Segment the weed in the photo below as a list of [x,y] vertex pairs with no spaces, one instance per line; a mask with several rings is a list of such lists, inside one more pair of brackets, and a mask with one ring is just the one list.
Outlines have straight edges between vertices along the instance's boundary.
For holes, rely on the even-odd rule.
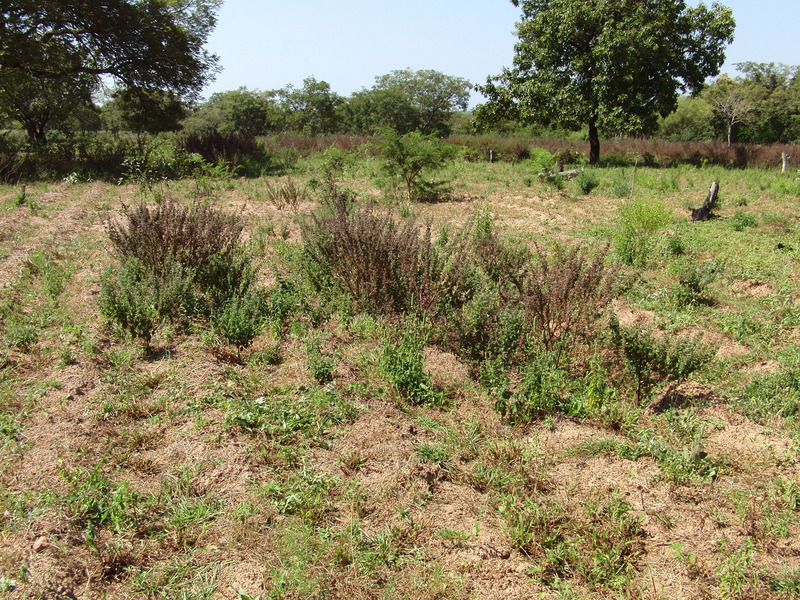
[[800,569],[791,569],[784,567],[780,572],[767,578],[770,588],[774,591],[788,598],[800,598]]
[[734,552],[728,551],[726,560],[716,569],[716,573],[719,578],[722,598],[742,598],[748,589],[757,590],[759,582],[759,572],[747,573],[754,559],[754,554],[757,550],[751,541],[746,539],[738,550]]
[[792,418],[800,412],[800,359],[776,373],[764,373],[753,376],[733,399],[738,408],[744,412],[748,417],[761,422],[766,422],[775,417]]
[[581,171],[575,179],[575,186],[579,193],[586,195],[590,194],[593,190],[599,186],[600,182],[595,172],[590,170],[588,171]]
[[273,205],[281,212],[286,206],[294,213],[296,213],[300,205],[305,199],[305,194],[291,177],[274,183],[264,179],[264,187],[268,198]]
[[441,256],[433,243],[430,225],[422,228],[410,223],[398,224],[387,214],[378,214],[371,206],[356,206],[351,199],[337,197],[332,204],[326,206],[303,224],[303,267],[315,290],[325,295],[333,293],[346,294],[357,310],[365,310],[376,313],[432,312],[440,302],[446,289],[446,274]]
[[741,232],[748,228],[756,227],[758,223],[757,219],[752,215],[746,213],[738,212],[734,216],[731,221],[732,226],[735,231]]
[[682,264],[678,272],[678,285],[673,292],[676,303],[681,307],[705,304],[711,304],[712,300],[708,293],[708,287],[710,283],[714,281],[716,275],[714,265],[702,265],[698,266],[694,261],[689,261]]
[[495,408],[512,423],[522,423],[541,418],[555,411],[564,407],[566,394],[568,387],[568,374],[565,370],[558,368],[555,354],[546,350],[541,350],[530,358],[528,363],[521,369],[521,379],[517,391],[507,397],[501,396],[495,401]]
[[212,323],[216,331],[230,344],[234,345],[240,350],[251,345],[254,339],[260,332],[264,324],[265,304],[263,294],[255,291],[251,291],[242,297],[233,297],[229,299],[222,305],[221,310],[212,316]]
[[25,185],[23,185],[16,191],[13,198],[13,202],[14,206],[19,207],[27,205],[28,199],[27,189]]
[[291,444],[302,438],[308,438],[319,443],[328,429],[336,425],[351,421],[356,416],[356,409],[351,403],[332,390],[316,389],[303,393],[288,394],[278,389],[267,395],[242,399],[229,399],[226,415],[226,424],[230,427],[235,427],[252,434],[257,434],[263,438],[273,440],[279,444]]
[[646,264],[653,242],[654,235],[669,222],[670,216],[663,203],[659,201],[648,201],[640,199],[630,199],[620,208],[616,225],[613,235],[615,251],[623,263],[640,267]]
[[679,234],[673,234],[666,238],[667,249],[666,247],[668,256],[677,257],[686,254],[687,250],[685,241]]
[[336,366],[337,361],[333,356],[323,353],[321,340],[317,338],[313,338],[306,341],[307,364],[310,374],[315,381],[320,384],[324,384],[332,381]]
[[635,380],[636,384],[635,400],[637,404],[650,395],[657,383],[675,383],[685,380],[692,373],[710,362],[714,355],[714,350],[701,344],[700,339],[687,337],[677,338],[666,337],[656,338],[653,333],[637,326],[626,328],[620,326],[616,316],[612,314],[610,327],[614,343],[623,356],[625,363]]
[[70,487],[64,498],[67,511],[75,526],[87,529],[90,535],[93,526],[103,526],[118,532],[130,530],[136,530],[144,516],[148,503],[147,499],[132,491],[127,483],[123,482],[115,485],[102,473],[99,465],[90,472],[80,468],[72,471],[62,469],[61,474]]
[[449,453],[446,449],[438,445],[428,444],[420,443],[422,444],[416,444],[414,448],[418,456],[424,461],[429,462],[438,466],[445,471],[450,471],[453,467],[452,461]]
[[577,341],[591,340],[594,325],[612,298],[615,281],[615,272],[606,268],[603,264],[608,248],[592,254],[583,246],[557,247],[548,257],[537,244],[536,252],[530,265],[522,299],[526,319],[540,335],[543,346],[547,351],[556,353],[555,359],[558,363],[563,348]]
[[403,325],[398,335],[392,339],[387,339],[383,346],[382,364],[385,375],[394,388],[405,398],[416,404],[440,406],[446,402],[446,398],[442,392],[435,389],[429,375],[424,368],[425,361],[423,351],[428,338],[428,334],[426,326],[414,320],[408,320]]
[[259,494],[267,499],[278,513],[290,515],[295,514],[300,516],[305,523],[313,524],[320,523],[329,507],[328,495],[337,483],[334,479],[328,478],[313,472],[303,463],[301,470],[288,473],[282,479],[269,482],[259,490]]

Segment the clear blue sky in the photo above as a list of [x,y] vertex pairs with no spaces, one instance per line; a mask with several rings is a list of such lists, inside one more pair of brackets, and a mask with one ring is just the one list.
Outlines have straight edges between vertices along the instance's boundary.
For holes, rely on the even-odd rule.
[[[371,87],[376,77],[396,69],[432,69],[480,83],[513,63],[514,25],[522,12],[506,0],[320,0],[225,0],[220,10],[217,28],[211,36],[207,48],[220,56],[222,71],[204,91],[206,97],[215,92],[244,87],[261,90],[277,89],[290,84],[301,86],[304,78],[311,76],[328,82],[334,91],[345,96],[363,88]],[[723,0],[722,4],[732,8],[737,24],[734,43],[728,48],[724,72],[735,74],[734,63],[746,61],[800,64],[800,9],[794,0]],[[482,101],[480,94],[473,93],[472,104]]]

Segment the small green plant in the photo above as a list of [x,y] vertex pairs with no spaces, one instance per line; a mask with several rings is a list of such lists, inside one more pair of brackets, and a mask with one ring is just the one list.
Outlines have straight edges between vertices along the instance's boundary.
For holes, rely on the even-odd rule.
[[317,338],[312,338],[306,344],[307,360],[307,364],[310,374],[317,383],[324,384],[333,380],[333,376],[336,368],[336,361],[335,357],[322,352],[321,344],[321,340]]
[[240,350],[250,346],[255,338],[261,332],[264,323],[265,305],[262,293],[253,291],[241,297],[232,297],[223,304],[220,310],[213,315],[212,322],[215,330],[230,344],[235,346]]
[[741,212],[737,212],[734,216],[731,221],[732,226],[735,231],[741,232],[748,228],[756,227],[758,224],[757,218],[750,214]]
[[578,174],[578,175],[575,179],[575,186],[579,194],[587,195],[590,194],[593,190],[599,186],[599,180],[595,172],[590,170],[585,170]]
[[425,360],[423,351],[428,338],[427,328],[416,320],[410,319],[404,323],[398,335],[388,339],[384,342],[382,359],[383,370],[387,378],[394,388],[404,397],[415,404],[432,405],[441,405],[445,403],[444,394],[434,388],[430,375],[425,370]]
[[628,328],[620,325],[615,315],[612,314],[610,325],[613,342],[622,355],[626,365],[633,376],[636,384],[635,399],[637,403],[650,396],[656,385],[660,383],[677,383],[686,379],[689,375],[710,362],[714,355],[714,350],[700,342],[699,338],[681,337],[655,337],[651,331],[636,326]]
[[752,574],[748,572],[757,552],[756,548],[750,539],[746,539],[741,547],[735,552],[728,552],[725,561],[715,570],[720,582],[720,586],[723,598],[744,598],[746,591],[750,588],[757,591],[759,583],[758,571]]
[[800,412],[800,357],[796,357],[794,361],[777,372],[758,374],[752,377],[742,388],[733,399],[735,404],[750,418],[760,422],[767,422],[774,417],[793,418]]
[[24,206],[28,203],[28,199],[27,190],[25,185],[23,185],[15,192],[13,201],[15,206],[18,207]]
[[695,262],[690,261],[683,264],[680,268],[678,274],[679,279],[678,284],[673,293],[677,304],[682,307],[705,304],[712,304],[713,301],[708,291],[708,286],[715,278],[714,268],[713,265],[702,265],[698,266]]
[[451,457],[447,449],[439,445],[429,444],[415,444],[415,450],[418,456],[423,460],[434,464],[446,471],[451,470],[453,466]]
[[677,234],[672,234],[666,238],[666,251],[668,255],[674,257],[683,256],[687,251],[686,244],[683,238]]
[[670,215],[663,203],[658,201],[649,201],[638,199],[630,199],[620,208],[615,228],[612,236],[616,252],[623,263],[640,267],[645,265],[652,247],[654,235],[670,221]]
[[784,567],[780,572],[768,578],[769,585],[772,590],[781,594],[788,598],[800,598],[800,569],[791,569]]
[[496,400],[495,407],[503,416],[513,423],[523,423],[544,417],[565,406],[565,393],[568,388],[568,373],[557,366],[555,353],[542,349],[533,353],[528,362],[521,370],[521,380],[516,391],[509,395],[502,395]]

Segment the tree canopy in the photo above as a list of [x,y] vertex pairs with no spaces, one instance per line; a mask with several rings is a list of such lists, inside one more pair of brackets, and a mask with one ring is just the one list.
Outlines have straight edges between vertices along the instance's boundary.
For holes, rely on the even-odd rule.
[[735,25],[730,9],[714,3],[710,9],[703,4],[691,9],[681,0],[511,0],[522,9],[522,18],[518,25],[513,68],[506,68],[499,76],[491,77],[479,89],[489,100],[476,110],[479,122],[484,124],[510,118],[529,123],[552,123],[575,128],[587,125],[590,144],[590,163],[597,163],[600,151],[599,133],[620,134],[652,131],[656,128],[658,115],[666,116],[675,108],[679,91],[694,93],[701,89],[706,79],[717,74],[724,61],[724,48],[731,42]]
[[415,70],[405,69],[392,71],[391,73],[377,77],[373,90],[394,90],[402,93],[419,115],[418,129],[424,134],[438,133],[445,134],[449,132],[449,120],[455,110],[466,110],[469,100],[472,84],[465,79],[447,75],[434,70]]
[[[14,91],[0,98],[6,115],[21,120],[27,107],[58,96],[57,90],[66,91],[79,83],[82,90],[90,83],[97,84],[102,77],[110,78],[126,89],[161,90],[183,96],[196,94],[217,68],[217,58],[202,48],[216,21],[216,11],[222,0],[108,0],[96,3],[83,0],[7,0],[2,4],[0,26],[0,88]],[[27,129],[43,129],[47,122],[38,121]]]

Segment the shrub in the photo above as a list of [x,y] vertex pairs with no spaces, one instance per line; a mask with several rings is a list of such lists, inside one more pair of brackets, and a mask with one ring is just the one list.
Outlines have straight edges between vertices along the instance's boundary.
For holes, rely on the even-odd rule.
[[101,310],[103,314],[133,336],[143,339],[148,347],[154,332],[161,322],[177,323],[183,329],[195,318],[209,319],[225,339],[240,348],[248,346],[260,328],[263,301],[260,293],[254,290],[256,268],[238,244],[243,224],[237,215],[225,215],[198,203],[186,208],[173,201],[165,201],[153,210],[142,203],[134,208],[124,207],[122,222],[107,222],[107,229],[114,249],[119,258],[119,266],[106,269],[101,284]]
[[642,266],[647,262],[648,256],[652,247],[654,234],[668,223],[670,219],[669,213],[663,203],[629,199],[620,209],[615,229],[613,233],[613,239],[616,252],[622,262],[629,265]]
[[588,171],[581,171],[575,179],[575,185],[580,194],[586,195],[590,194],[593,190],[599,186],[599,182],[597,174],[590,170]]
[[420,227],[411,222],[399,224],[387,213],[379,214],[370,205],[359,205],[351,198],[339,194],[303,223],[302,228],[304,270],[315,289],[324,294],[334,290],[349,296],[356,309],[376,313],[432,312],[440,301],[443,290],[442,280],[446,278],[443,261],[433,243],[430,226]]
[[134,257],[130,257],[118,265],[109,267],[104,271],[101,282],[100,306],[101,314],[121,327],[126,333],[143,340],[148,347],[155,331],[162,321],[178,321],[190,311],[186,309],[194,303],[191,292],[193,275],[192,269],[184,269],[180,263],[172,263],[170,268],[157,275]]
[[223,303],[220,311],[214,314],[212,321],[215,329],[227,342],[240,350],[251,345],[253,340],[260,332],[263,327],[265,310],[263,295],[252,291],[240,297],[233,296]]
[[674,291],[674,296],[676,301],[679,306],[684,306],[704,304],[710,304],[712,301],[708,293],[708,286],[714,279],[714,268],[706,265],[699,266],[692,262],[687,262],[679,269],[679,282],[677,287]]
[[196,133],[191,133],[178,139],[178,147],[190,154],[197,154],[206,161],[215,165],[228,164],[236,171],[237,167],[246,176],[260,176],[263,170],[270,168],[270,161],[265,150],[259,143],[254,134],[229,132],[223,133],[213,130]]
[[199,276],[214,279],[213,273],[221,268],[214,261],[229,261],[238,253],[240,236],[243,229],[243,224],[239,215],[229,215],[214,210],[207,205],[198,203],[186,207],[173,200],[166,200],[153,209],[142,203],[132,207],[123,206],[122,222],[107,221],[107,231],[115,251],[122,259],[135,258],[156,275],[160,276],[176,262],[186,267],[197,268]]
[[564,401],[562,397],[567,389],[569,379],[566,371],[558,367],[556,354],[543,349],[539,349],[533,353],[528,362],[521,370],[521,380],[516,393],[500,396],[495,403],[495,408],[512,423],[524,423],[543,417],[563,407]]
[[543,173],[547,173],[555,170],[556,160],[555,156],[544,148],[535,147],[530,150],[529,163],[532,169],[536,174]]
[[550,352],[555,352],[557,363],[564,347],[573,341],[589,339],[592,335],[592,328],[613,297],[613,287],[616,279],[615,272],[605,268],[604,261],[608,251],[607,247],[593,255],[583,246],[568,247],[558,246],[547,256],[539,245],[535,244],[536,251],[531,259],[522,301],[526,318],[538,335],[545,349]]
[[682,337],[678,338],[656,338],[652,332],[636,326],[629,328],[621,327],[615,315],[612,315],[610,325],[613,341],[623,358],[636,383],[635,399],[638,404],[644,397],[649,397],[657,383],[676,383],[687,379],[689,375],[710,362],[714,355],[714,350],[701,344],[699,338]]
[[434,136],[426,136],[416,132],[401,135],[390,129],[383,131],[380,147],[383,160],[382,170],[389,180],[390,185],[394,188],[404,188],[406,197],[410,201],[436,201],[448,193],[447,182],[430,180],[422,177],[427,173],[441,167],[454,153],[452,147],[442,142]]

